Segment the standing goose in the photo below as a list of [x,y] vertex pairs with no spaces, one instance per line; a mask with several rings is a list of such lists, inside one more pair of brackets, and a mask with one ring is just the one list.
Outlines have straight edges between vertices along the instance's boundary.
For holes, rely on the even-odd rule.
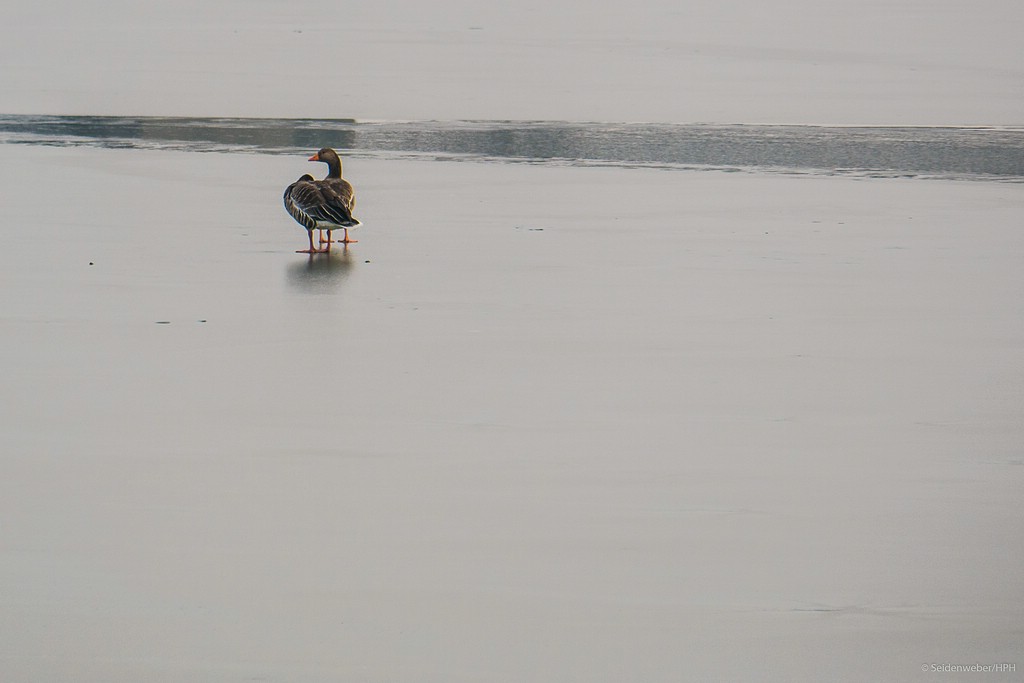
[[307,229],[310,247],[306,250],[300,250],[296,253],[320,253],[326,250],[315,248],[313,241],[313,231],[316,227],[317,221],[299,206],[294,199],[292,195],[315,198],[317,193],[313,176],[304,173],[298,180],[287,187],[283,196],[285,208],[292,217]]
[[[309,234],[309,249],[297,253],[322,253],[330,250],[333,229],[341,228],[345,231],[343,243],[356,242],[348,238],[348,229],[359,226],[360,222],[351,215],[356,201],[352,184],[341,177],[341,161],[334,149],[322,148],[308,160],[328,163],[329,172],[325,180],[317,181],[307,173],[286,189],[283,197],[286,210],[298,222],[305,227]],[[319,231],[320,249],[314,247],[312,233],[314,229]],[[326,249],[324,247],[323,230],[327,231]]]

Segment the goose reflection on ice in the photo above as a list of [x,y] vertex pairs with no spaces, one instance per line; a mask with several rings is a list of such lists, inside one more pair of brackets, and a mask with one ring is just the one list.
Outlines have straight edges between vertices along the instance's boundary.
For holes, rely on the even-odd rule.
[[297,290],[307,293],[328,293],[336,290],[348,276],[354,263],[351,254],[346,246],[345,248],[324,253],[318,253],[308,254],[308,258],[290,264],[287,271],[287,278],[290,285]]

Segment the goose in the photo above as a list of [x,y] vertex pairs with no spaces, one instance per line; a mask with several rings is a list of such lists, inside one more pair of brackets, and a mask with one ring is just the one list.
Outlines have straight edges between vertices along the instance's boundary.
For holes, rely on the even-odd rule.
[[[362,224],[351,215],[355,204],[354,189],[350,183],[341,177],[342,163],[337,153],[332,148],[322,148],[307,160],[328,163],[328,176],[322,180],[315,180],[310,174],[305,174],[286,188],[283,198],[285,207],[289,214],[308,231],[309,248],[296,253],[322,253],[330,250],[333,229],[344,229],[344,238],[340,241],[346,244],[357,241],[349,238],[348,230]],[[315,228],[319,233],[320,248],[314,247],[312,232]],[[322,233],[327,230],[326,249]]]

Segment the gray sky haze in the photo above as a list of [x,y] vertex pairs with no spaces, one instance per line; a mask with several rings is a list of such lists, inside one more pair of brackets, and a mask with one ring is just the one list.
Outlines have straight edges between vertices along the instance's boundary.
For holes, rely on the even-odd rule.
[[1013,0],[870,1],[854,3],[831,0],[592,2],[386,2],[370,3],[207,0],[140,4],[123,0],[20,3],[7,10],[0,34],[0,113],[299,117],[379,119],[549,119],[553,120],[914,125],[1020,125],[1024,119],[1024,4]]

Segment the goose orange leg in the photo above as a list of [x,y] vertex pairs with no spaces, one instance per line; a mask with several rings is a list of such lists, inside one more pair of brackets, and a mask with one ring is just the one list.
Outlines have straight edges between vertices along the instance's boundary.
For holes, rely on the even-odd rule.
[[311,254],[316,253],[323,253],[325,250],[314,247],[313,240],[313,231],[309,229],[308,233],[309,243],[309,249],[305,250],[297,250],[296,253],[307,253]]

